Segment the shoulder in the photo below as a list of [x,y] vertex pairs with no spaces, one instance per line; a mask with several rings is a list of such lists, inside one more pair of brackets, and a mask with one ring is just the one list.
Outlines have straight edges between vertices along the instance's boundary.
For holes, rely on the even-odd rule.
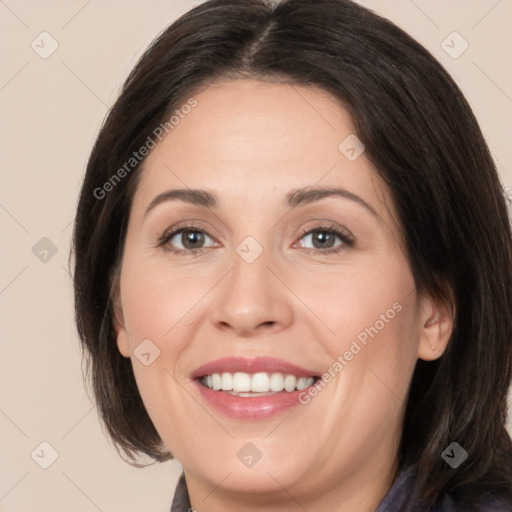
[[399,510],[404,510],[416,512],[512,512],[512,507],[500,499],[495,497],[490,497],[482,498],[480,504],[469,507],[462,504],[462,500],[458,499],[449,492],[437,507],[428,507],[420,500],[415,498],[415,494],[413,491],[416,478],[416,474],[412,466],[400,472],[389,492],[378,508],[376,512],[395,512]]
[[498,498],[489,498],[482,499],[480,504],[475,506],[470,510],[458,505],[454,502],[454,506],[453,510],[459,512],[478,512],[512,512],[512,506],[506,503],[502,500]]
[[472,503],[466,504],[463,496],[456,497],[454,493],[449,493],[449,498],[453,505],[453,510],[459,512],[512,512],[512,505],[509,500],[500,497],[487,494],[479,497],[478,503]]

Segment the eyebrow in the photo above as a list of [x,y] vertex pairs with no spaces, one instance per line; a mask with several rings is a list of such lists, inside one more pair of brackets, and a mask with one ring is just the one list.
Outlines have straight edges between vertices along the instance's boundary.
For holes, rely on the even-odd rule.
[[[289,191],[286,195],[283,202],[283,206],[290,208],[294,208],[315,202],[328,197],[339,197],[353,201],[364,207],[375,216],[379,217],[375,209],[363,199],[359,196],[343,188],[321,187],[300,188]],[[156,196],[148,206],[144,214],[145,218],[152,209],[158,205],[165,202],[177,200],[191,204],[214,209],[218,208],[219,203],[216,196],[212,193],[201,189],[173,189],[164,192]]]

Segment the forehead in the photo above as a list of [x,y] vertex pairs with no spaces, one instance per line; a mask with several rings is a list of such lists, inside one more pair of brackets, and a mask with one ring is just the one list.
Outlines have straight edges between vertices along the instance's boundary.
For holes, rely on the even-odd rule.
[[254,80],[235,80],[215,83],[192,95],[197,105],[181,112],[178,105],[175,110],[177,122],[149,154],[143,166],[141,179],[134,201],[134,208],[141,208],[150,203],[154,196],[169,188],[200,188],[215,191],[221,201],[243,201],[248,206],[253,200],[255,207],[265,201],[280,201],[290,189],[315,186],[343,187],[362,196],[378,210],[387,210],[389,201],[382,182],[364,153],[354,160],[347,158],[347,146],[358,144],[352,120],[336,98],[321,89],[293,84],[271,83]]

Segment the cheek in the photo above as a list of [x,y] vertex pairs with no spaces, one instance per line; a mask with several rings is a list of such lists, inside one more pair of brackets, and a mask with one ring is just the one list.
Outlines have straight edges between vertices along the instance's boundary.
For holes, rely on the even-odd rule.
[[418,311],[414,280],[405,262],[398,256],[394,258],[388,258],[379,265],[367,265],[358,272],[353,269],[345,273],[332,274],[327,278],[322,278],[323,287],[311,288],[317,291],[308,295],[312,309],[319,311],[322,319],[331,331],[331,335],[323,337],[325,348],[333,360],[342,360],[343,372],[352,386],[373,389],[373,396],[379,396],[381,391],[386,395],[386,386],[401,397],[405,394],[417,357],[418,341]]
[[383,338],[396,331],[398,326],[407,318],[406,324],[412,327],[415,321],[409,316],[415,314],[416,297],[414,280],[406,264],[401,264],[400,258],[389,257],[383,262],[371,261],[334,272],[318,275],[307,280],[302,291],[312,309],[318,312],[318,317],[324,321],[325,326],[330,328],[331,336],[326,338],[334,348],[339,343],[342,349],[347,343],[356,338],[363,343],[376,337]]
[[204,293],[201,289],[204,285],[198,284],[190,286],[191,280],[180,277],[176,271],[166,271],[142,260],[138,262],[126,260],[121,277],[121,295],[124,318],[129,340],[132,364],[135,378],[139,392],[149,416],[158,431],[163,434],[164,443],[170,447],[169,441],[180,435],[179,422],[174,421],[176,417],[182,417],[190,406],[187,402],[177,365],[190,337],[190,332],[186,331],[193,321],[190,309]]
[[132,336],[132,343],[140,342],[144,338],[150,338],[160,345],[164,340],[177,339],[173,334],[189,323],[194,307],[205,293],[212,287],[208,280],[196,275],[189,271],[182,271],[177,268],[168,269],[163,266],[142,262],[126,266],[121,282],[122,304],[126,325]]
[[202,310],[200,304],[201,298],[205,296],[218,280],[218,276],[201,276],[189,269],[172,268],[142,259],[126,258],[121,277],[121,293],[123,313],[128,336],[134,373],[141,396],[151,417],[157,425],[165,421],[165,414],[159,419],[159,411],[166,397],[171,397],[175,408],[186,407],[181,404],[182,391],[176,379],[182,380],[185,372],[180,364],[184,354],[192,349],[190,341],[194,339],[194,334],[201,320],[198,316]]

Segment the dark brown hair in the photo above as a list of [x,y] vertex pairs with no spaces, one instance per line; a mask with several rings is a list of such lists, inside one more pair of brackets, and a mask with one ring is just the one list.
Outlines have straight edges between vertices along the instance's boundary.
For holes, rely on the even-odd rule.
[[[432,363],[418,360],[410,386],[398,459],[399,466],[415,465],[419,493],[426,504],[438,504],[448,491],[469,508],[487,495],[500,496],[512,505],[512,443],[505,427],[507,411],[506,394],[512,379],[512,238],[504,193],[491,156],[473,113],[454,81],[426,49],[389,21],[348,0],[285,0],[279,3],[262,0],[210,0],[187,12],[154,40],[130,74],[103,125],[90,156],[78,206],[73,243],[76,323],[88,364],[100,416],[116,447],[124,452],[136,466],[136,454],[145,454],[160,462],[171,458],[148,416],[136,386],[130,360],[122,357],[117,348],[113,317],[114,276],[120,265],[130,208],[140,172],[140,163],[102,194],[97,193],[186,98],[220,78],[252,78],[318,87],[332,94],[349,111],[367,155],[390,190],[396,206],[418,292],[451,302],[456,312],[455,328],[444,355]],[[454,471],[441,457],[442,451],[455,440],[470,454],[467,460]]]

